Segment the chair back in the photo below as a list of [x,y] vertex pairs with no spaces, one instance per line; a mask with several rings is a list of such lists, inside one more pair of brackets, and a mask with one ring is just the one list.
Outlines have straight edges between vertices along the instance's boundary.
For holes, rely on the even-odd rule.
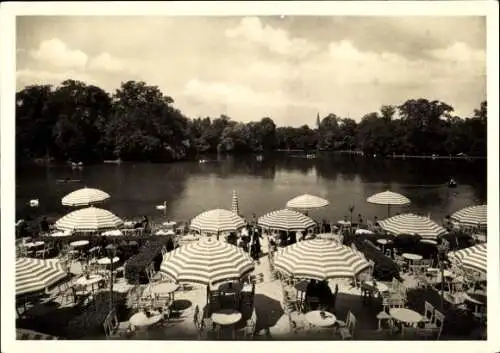
[[433,305],[427,301],[425,301],[424,306],[425,310],[424,311],[424,318],[431,322],[433,321],[434,317],[434,313],[435,309]]
[[348,319],[349,321],[348,325],[347,325],[351,333],[351,335],[354,331],[356,324],[356,319],[355,315],[351,312],[349,312],[349,316]]
[[442,327],[444,323],[445,317],[446,316],[439,311],[437,310],[434,311],[434,316],[433,323],[438,327]]

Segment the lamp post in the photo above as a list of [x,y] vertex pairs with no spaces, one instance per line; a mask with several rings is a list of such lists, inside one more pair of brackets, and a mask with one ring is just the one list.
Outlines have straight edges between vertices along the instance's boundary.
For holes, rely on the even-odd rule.
[[440,289],[441,299],[441,309],[443,309],[444,303],[444,259],[445,255],[449,248],[449,243],[446,239],[442,238],[441,237],[441,242],[439,243],[437,247],[438,253],[438,258],[440,267],[441,277]]
[[114,260],[113,262],[115,255],[116,257],[116,249],[115,245],[111,244],[109,244],[105,247],[106,253],[107,255],[110,260],[110,289],[109,308],[110,312],[112,312],[114,308],[113,297],[113,286],[114,278],[113,280]]

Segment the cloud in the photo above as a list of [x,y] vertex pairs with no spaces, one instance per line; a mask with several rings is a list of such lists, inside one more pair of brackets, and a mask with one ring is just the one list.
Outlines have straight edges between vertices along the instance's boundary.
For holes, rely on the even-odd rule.
[[90,60],[89,65],[89,69],[94,70],[109,72],[115,73],[125,71],[130,71],[125,62],[125,61],[121,60],[110,55],[109,53],[105,52]]
[[87,64],[88,58],[86,54],[79,50],[72,50],[63,42],[56,38],[43,41],[39,44],[39,48],[31,53],[32,57],[51,66],[63,68],[83,68]]
[[289,55],[303,57],[316,51],[317,47],[306,39],[298,38],[291,38],[288,32],[282,29],[273,28],[269,25],[263,25],[259,18],[255,17],[247,17],[242,19],[240,23],[237,27],[226,30],[225,34],[228,38],[237,39],[245,39],[250,42],[258,44],[266,48],[272,52],[284,55]]

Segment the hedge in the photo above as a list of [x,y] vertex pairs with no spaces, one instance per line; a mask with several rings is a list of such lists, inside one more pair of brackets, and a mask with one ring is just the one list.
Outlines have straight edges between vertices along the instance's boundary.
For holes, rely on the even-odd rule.
[[159,239],[148,241],[140,248],[138,253],[130,258],[125,265],[125,277],[129,284],[144,284],[148,282],[148,278],[146,272],[147,267],[152,263],[154,264],[154,269],[158,272],[162,261],[162,256],[161,251],[162,247],[167,245],[168,237],[163,239]]
[[391,281],[393,277],[401,280],[400,275],[400,268],[392,259],[384,255],[383,252],[375,248],[376,247],[370,243],[372,242],[371,237],[367,237],[363,235],[355,235],[351,232],[344,232],[344,244],[350,246],[353,242],[357,249],[363,253],[368,260],[372,260],[374,263],[373,277],[380,281]]

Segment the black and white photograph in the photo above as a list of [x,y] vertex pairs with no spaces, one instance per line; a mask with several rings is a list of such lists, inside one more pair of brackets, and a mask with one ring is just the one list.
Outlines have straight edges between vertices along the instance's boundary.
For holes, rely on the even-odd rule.
[[[245,341],[248,349],[259,349],[251,341],[396,341],[477,341],[477,351],[490,351],[498,322],[498,3],[465,1],[446,11],[422,0],[420,6],[388,1],[362,10],[359,3],[351,13],[333,2],[311,3],[277,2],[266,13],[265,2],[243,3],[224,14],[224,2],[175,7],[150,5],[150,13],[131,1],[131,9],[77,5],[67,13],[38,4],[35,11],[10,10],[11,52],[2,52],[2,227],[2,336],[10,325],[8,343],[50,341],[55,347],[63,341]],[[4,321],[4,309],[13,315]],[[329,3],[333,10],[321,11]],[[390,11],[401,5],[401,13]]]

